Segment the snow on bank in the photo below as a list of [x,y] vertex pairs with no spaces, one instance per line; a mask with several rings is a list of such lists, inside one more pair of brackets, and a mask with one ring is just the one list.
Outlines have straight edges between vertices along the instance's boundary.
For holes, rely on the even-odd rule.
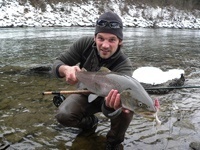
[[180,69],[171,69],[167,71],[163,71],[159,68],[153,67],[141,67],[139,68],[134,71],[132,76],[140,82],[153,85],[162,84],[167,82],[168,81],[175,79],[178,79],[182,76],[180,75],[185,73],[184,70]]
[[[59,26],[63,27],[70,26],[93,26],[100,13],[91,0],[88,4],[74,4],[76,3],[71,4],[65,3],[54,5],[54,9],[49,5],[47,3],[46,11],[42,13],[41,9],[38,9],[32,6],[28,3],[22,6],[18,2],[13,0],[11,1],[7,0],[7,2],[0,0],[0,27],[32,27],[55,26]],[[164,8],[162,9],[158,7],[156,8],[145,6],[143,8],[132,5],[128,5],[128,13],[121,15],[120,6],[122,5],[111,1],[109,5],[113,10],[120,15],[124,23],[124,26],[133,27],[154,27],[177,28],[181,28],[200,29],[200,10],[195,10],[192,12],[186,12],[182,10],[178,10],[172,7],[170,8]]]

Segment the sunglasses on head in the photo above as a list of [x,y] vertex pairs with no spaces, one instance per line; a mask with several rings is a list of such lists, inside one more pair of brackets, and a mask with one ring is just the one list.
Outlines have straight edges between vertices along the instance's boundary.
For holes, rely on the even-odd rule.
[[97,26],[101,27],[105,27],[116,28],[114,29],[118,28],[122,28],[122,24],[118,22],[114,21],[109,21],[111,22],[104,20],[97,20],[96,25]]

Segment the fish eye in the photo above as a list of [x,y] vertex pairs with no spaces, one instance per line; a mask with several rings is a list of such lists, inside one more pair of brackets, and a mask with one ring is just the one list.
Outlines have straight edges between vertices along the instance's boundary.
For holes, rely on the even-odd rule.
[[142,103],[138,103],[138,106],[141,107],[142,107],[143,104]]

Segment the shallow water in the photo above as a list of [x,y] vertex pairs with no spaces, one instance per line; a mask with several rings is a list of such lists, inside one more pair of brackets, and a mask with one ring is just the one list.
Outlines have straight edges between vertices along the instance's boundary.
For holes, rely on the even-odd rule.
[[[53,95],[42,96],[42,91],[70,90],[75,88],[64,83],[62,79],[56,79],[48,74],[39,74],[30,72],[30,68],[43,65],[45,66],[51,64],[59,53],[70,46],[70,44],[82,35],[93,35],[94,28],[3,28],[0,31],[0,94],[0,149],[60,149],[83,149],[88,150],[99,149],[103,149],[105,140],[105,136],[109,129],[110,125],[109,120],[100,113],[97,115],[100,121],[95,135],[87,137],[81,137],[77,136],[79,130],[77,129],[64,127],[57,123],[54,117],[56,109],[52,102]],[[159,98],[161,106],[159,117],[162,122],[162,126],[155,128],[155,123],[140,116],[135,115],[126,133],[126,137],[124,143],[124,150],[134,149],[141,150],[146,149],[159,150],[164,149],[175,150],[190,149],[189,144],[194,141],[199,141],[200,137],[200,89],[178,89],[164,95],[151,95],[152,98]],[[172,69],[182,69],[185,71],[186,85],[192,86],[200,84],[200,48],[200,30],[158,29],[126,28],[124,35],[124,45],[125,51],[131,59],[135,70],[137,67],[150,66],[158,67],[165,71]]]

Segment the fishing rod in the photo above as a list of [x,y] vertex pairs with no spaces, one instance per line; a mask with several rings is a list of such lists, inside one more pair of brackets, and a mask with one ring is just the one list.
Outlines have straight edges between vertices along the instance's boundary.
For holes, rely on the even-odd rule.
[[65,96],[62,95],[65,94],[89,94],[93,93],[88,90],[72,90],[74,91],[70,90],[72,91],[48,91],[41,93],[44,95],[55,95],[53,98],[53,102],[56,107],[59,107],[64,100],[65,100]]
[[[41,93],[44,95],[52,95],[56,94],[54,95],[63,94],[91,94],[92,92],[88,90],[73,90],[71,91],[48,91]],[[166,90],[181,89],[196,88],[200,88],[200,86],[171,86],[167,87],[155,87],[145,88],[146,91],[155,90]]]
[[52,95],[65,94],[91,94],[92,92],[88,90],[72,90],[70,91],[48,91],[41,93],[44,95]]
[[200,86],[171,86],[167,87],[157,86],[159,87],[154,87],[146,88],[144,89],[148,91],[151,90],[169,90],[178,89],[182,89],[195,88],[200,88]]
[[[61,104],[65,99],[66,98],[62,95],[65,94],[92,94],[92,92],[88,90],[72,90],[70,91],[48,91],[41,93],[44,95],[56,95],[53,98],[53,102],[56,107],[59,107]],[[149,93],[153,91],[157,91],[160,90],[160,91],[165,90],[181,89],[188,88],[200,88],[200,86],[172,86],[168,87],[157,87],[145,88],[145,90]],[[156,92],[152,92],[154,93]]]

